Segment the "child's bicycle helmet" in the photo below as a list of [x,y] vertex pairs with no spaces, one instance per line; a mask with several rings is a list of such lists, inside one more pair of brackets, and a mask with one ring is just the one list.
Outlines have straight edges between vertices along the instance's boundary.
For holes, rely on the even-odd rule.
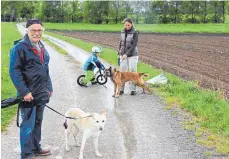
[[102,50],[102,48],[97,46],[93,46],[95,47],[92,47],[92,52],[100,53]]

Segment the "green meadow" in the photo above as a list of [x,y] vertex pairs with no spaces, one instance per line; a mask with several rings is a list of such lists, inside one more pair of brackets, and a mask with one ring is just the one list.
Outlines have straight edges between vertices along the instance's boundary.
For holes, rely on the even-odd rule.
[[[153,33],[229,33],[229,24],[215,24],[209,23],[211,24],[135,24],[135,28],[140,32]],[[93,31],[112,32],[120,32],[123,27],[123,24],[94,24],[74,23],[45,23],[44,25],[47,30],[51,29],[60,30],[70,30],[89,31]]]
[[[14,41],[22,38],[21,34],[18,32],[16,27],[15,23],[6,23],[2,22],[1,25],[1,31],[2,35],[1,44],[1,88],[1,98],[2,100],[10,97],[15,97],[16,95],[16,90],[9,76],[9,66],[10,54],[10,50],[13,45],[13,43]],[[1,109],[1,130],[4,131],[5,131],[8,125],[12,120],[15,115],[17,110],[17,106],[13,106],[5,109]]]

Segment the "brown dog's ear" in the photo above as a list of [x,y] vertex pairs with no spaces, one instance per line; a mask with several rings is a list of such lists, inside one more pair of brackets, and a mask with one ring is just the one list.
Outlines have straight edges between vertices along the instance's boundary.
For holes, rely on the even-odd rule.
[[139,74],[139,76],[143,76],[145,74],[141,72],[137,74]]

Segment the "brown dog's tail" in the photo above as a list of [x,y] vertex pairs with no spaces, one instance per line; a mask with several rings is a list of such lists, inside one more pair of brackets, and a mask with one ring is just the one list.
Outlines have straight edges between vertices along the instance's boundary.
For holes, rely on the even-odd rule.
[[149,75],[150,74],[143,73],[139,73],[139,77],[140,76],[148,77]]

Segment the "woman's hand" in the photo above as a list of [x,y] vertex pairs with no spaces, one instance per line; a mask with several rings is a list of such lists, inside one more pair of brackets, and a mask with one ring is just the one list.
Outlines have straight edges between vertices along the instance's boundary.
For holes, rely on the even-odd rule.
[[127,55],[125,54],[122,56],[121,56],[120,60],[122,61],[126,59],[127,57]]

